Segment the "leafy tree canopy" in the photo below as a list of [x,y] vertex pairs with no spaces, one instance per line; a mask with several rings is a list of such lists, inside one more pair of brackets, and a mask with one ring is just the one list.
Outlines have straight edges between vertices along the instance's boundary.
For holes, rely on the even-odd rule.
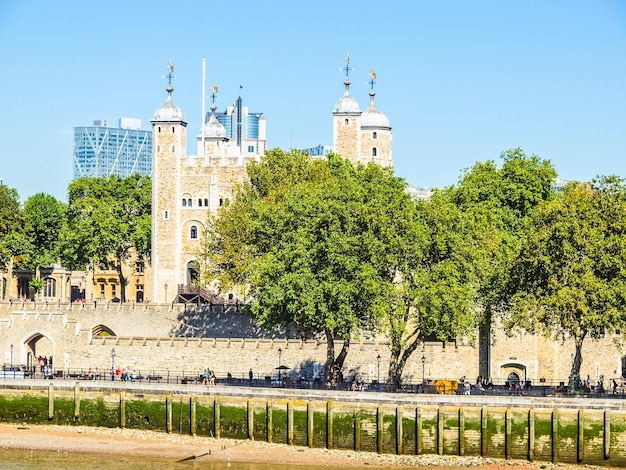
[[[325,335],[328,342],[327,370],[337,370],[345,356],[350,339],[361,331],[373,331],[379,329],[381,284],[380,262],[393,253],[381,250],[381,242],[401,243],[401,235],[388,226],[392,212],[379,204],[384,200],[381,188],[387,188],[387,204],[398,203],[397,194],[405,195],[405,183],[392,175],[391,171],[374,165],[357,167],[333,154],[326,160],[314,160],[302,153],[272,150],[259,162],[248,165],[249,183],[244,185],[230,205],[222,209],[211,225],[208,260],[220,282],[226,286],[238,283],[247,283],[252,297],[251,314],[264,326],[295,324],[304,337]],[[344,346],[338,358],[334,357],[333,338],[343,338]],[[384,240],[380,235],[386,231],[388,236]]]
[[60,234],[66,222],[66,205],[50,195],[43,193],[38,193],[28,198],[24,205],[24,213],[26,221],[26,235],[30,243],[28,267],[33,270],[39,267],[49,266],[59,261],[60,247]]
[[599,178],[591,184],[571,183],[560,192],[555,199],[542,204],[533,215],[528,233],[524,238],[511,269],[510,288],[510,308],[504,324],[510,330],[519,329],[557,339],[573,338],[576,350],[570,377],[570,385],[574,384],[580,370],[583,340],[587,337],[598,338],[611,331],[622,330],[626,327],[626,227],[626,188],[619,177]]
[[106,178],[93,178],[85,177],[73,181],[68,188],[67,228],[63,233],[63,244],[62,257],[64,264],[72,269],[83,269],[87,266],[116,270],[120,280],[122,301],[125,301],[125,288],[128,277],[123,271],[124,264],[134,255],[140,257],[148,257],[150,252],[151,216],[151,179],[146,176],[133,175],[126,178],[114,176]]

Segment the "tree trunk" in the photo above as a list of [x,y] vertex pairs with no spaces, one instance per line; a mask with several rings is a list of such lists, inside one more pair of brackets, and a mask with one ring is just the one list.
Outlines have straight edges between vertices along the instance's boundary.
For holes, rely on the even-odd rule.
[[123,274],[122,264],[121,260],[118,260],[117,264],[116,269],[118,273],[118,278],[120,282],[120,300],[122,303],[126,302],[126,286],[127,280],[125,276]]
[[408,360],[413,353],[422,342],[416,334],[411,342],[409,341],[403,351],[398,340],[392,341],[392,348],[389,366],[388,376],[386,380],[388,384],[400,385],[404,368]]
[[335,352],[334,335],[332,331],[326,328],[325,330],[325,334],[327,342],[327,356],[325,368],[325,375],[326,383],[333,387],[339,385],[343,379],[341,371],[350,347],[350,338],[344,340],[342,348],[337,358],[335,358]]
[[568,385],[571,392],[580,384],[580,370],[582,363],[582,347],[585,335],[583,334],[579,337],[574,337],[575,347],[575,354],[573,360]]

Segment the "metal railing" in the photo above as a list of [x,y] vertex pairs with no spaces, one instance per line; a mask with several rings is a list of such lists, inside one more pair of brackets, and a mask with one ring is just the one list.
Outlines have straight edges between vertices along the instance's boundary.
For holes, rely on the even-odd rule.
[[[626,380],[616,378],[617,387],[609,386],[600,387],[598,383],[588,388],[584,386],[570,389],[566,381],[560,380],[543,380],[537,385],[526,383],[524,387],[518,387],[516,383],[498,382],[484,385],[470,384],[469,390],[458,380],[428,380],[424,383],[414,383],[410,381],[399,384],[379,383],[375,380],[368,382],[358,381],[353,378],[331,385],[326,383],[322,379],[298,378],[292,374],[275,372],[254,374],[251,380],[248,372],[233,374],[226,372],[214,372],[216,376],[214,380],[207,379],[204,371],[195,369],[175,371],[147,369],[127,371],[123,369],[112,370],[75,368],[54,369],[49,372],[39,366],[28,368],[0,369],[0,378],[30,379],[115,381],[168,384],[195,384],[276,388],[307,389],[419,394],[460,394],[503,396],[533,396],[607,398],[626,399]],[[604,382],[612,385],[612,378]]]

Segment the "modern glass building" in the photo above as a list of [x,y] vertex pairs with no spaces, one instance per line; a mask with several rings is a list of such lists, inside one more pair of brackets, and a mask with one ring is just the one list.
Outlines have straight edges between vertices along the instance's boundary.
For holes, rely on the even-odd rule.
[[76,179],[84,176],[95,177],[107,177],[111,175],[117,175],[124,178],[133,174],[150,175],[152,168],[152,131],[141,130],[141,119],[120,118],[118,127],[109,127],[107,121],[101,120],[94,121],[94,126],[74,127],[74,171],[72,176]]
[[225,127],[227,137],[233,141],[240,147],[243,154],[264,153],[265,149],[265,116],[261,113],[253,113],[249,112],[248,107],[244,105],[240,96],[232,106],[228,106],[225,112],[216,114],[217,119]]

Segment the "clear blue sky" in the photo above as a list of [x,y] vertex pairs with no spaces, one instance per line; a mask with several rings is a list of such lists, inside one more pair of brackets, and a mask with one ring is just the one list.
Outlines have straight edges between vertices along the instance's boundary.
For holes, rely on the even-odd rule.
[[368,71],[373,67],[377,71],[376,104],[393,125],[395,172],[417,187],[440,187],[457,182],[460,172],[477,161],[498,160],[501,151],[518,147],[552,161],[561,178],[587,180],[599,175],[617,174],[626,177],[626,0],[431,1],[376,2],[298,1],[109,1],[103,2],[0,0],[0,42],[2,50],[2,110],[0,114],[0,179],[18,190],[22,200],[40,191],[64,200],[72,174],[73,129],[103,118],[115,124],[119,117],[142,118],[144,129],[150,129],[149,119],[166,98],[164,76],[169,59],[175,64],[174,100],[187,116],[189,152],[195,154],[195,138],[201,126],[202,56],[207,58],[207,82],[219,85],[218,110],[222,110],[240,95],[251,111],[266,114],[269,148],[303,148],[321,144],[332,145],[332,108],[344,90],[342,68],[346,51],[351,55],[353,94],[363,111],[368,106]]

